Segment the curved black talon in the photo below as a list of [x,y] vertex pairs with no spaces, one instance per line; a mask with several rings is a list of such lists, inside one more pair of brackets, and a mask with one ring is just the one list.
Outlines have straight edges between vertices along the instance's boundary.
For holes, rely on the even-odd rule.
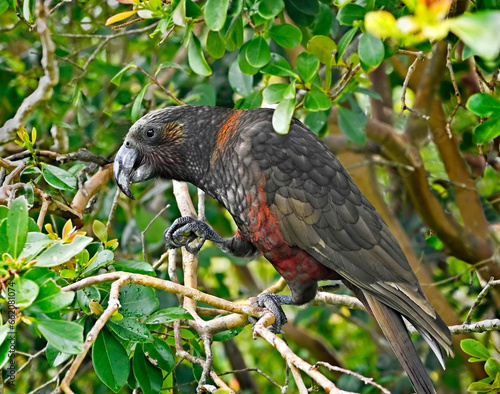
[[287,323],[287,318],[281,306],[281,305],[286,304],[291,304],[291,296],[280,295],[273,293],[266,293],[258,296],[257,300],[254,304],[257,306],[267,308],[275,317],[275,322],[268,328],[275,334],[280,332],[283,325]]
[[209,225],[202,221],[187,216],[176,219],[169,228],[165,231],[164,236],[165,242],[168,249],[173,249],[185,246],[190,253],[197,254],[206,240],[213,241],[217,243],[223,243],[223,240]]

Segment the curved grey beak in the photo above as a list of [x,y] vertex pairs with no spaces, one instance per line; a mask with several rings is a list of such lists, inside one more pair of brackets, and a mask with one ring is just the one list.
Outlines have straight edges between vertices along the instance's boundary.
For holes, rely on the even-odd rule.
[[139,166],[140,159],[140,155],[137,150],[133,148],[129,142],[127,140],[120,148],[115,157],[113,170],[116,183],[126,196],[132,199],[135,199],[130,190],[130,184],[142,181],[150,178],[154,176],[152,167],[148,164],[143,164]]

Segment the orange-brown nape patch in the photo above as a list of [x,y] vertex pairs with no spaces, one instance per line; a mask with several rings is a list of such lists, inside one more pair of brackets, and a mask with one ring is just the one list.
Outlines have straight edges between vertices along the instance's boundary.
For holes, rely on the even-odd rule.
[[232,131],[239,123],[238,119],[242,112],[242,110],[233,110],[230,115],[226,118],[221,126],[218,131],[216,139],[216,145],[214,151],[212,155],[211,161],[212,165],[216,160],[220,151],[222,151],[227,141],[231,135]]
[[171,144],[172,143],[180,141],[181,138],[183,134],[181,127],[182,125],[178,122],[168,122],[164,127],[162,133],[162,142]]

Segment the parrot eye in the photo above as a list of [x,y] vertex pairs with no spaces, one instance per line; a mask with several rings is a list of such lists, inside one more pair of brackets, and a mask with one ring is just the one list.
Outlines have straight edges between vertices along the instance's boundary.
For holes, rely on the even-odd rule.
[[154,129],[148,129],[145,134],[147,138],[153,138],[155,135],[156,134]]

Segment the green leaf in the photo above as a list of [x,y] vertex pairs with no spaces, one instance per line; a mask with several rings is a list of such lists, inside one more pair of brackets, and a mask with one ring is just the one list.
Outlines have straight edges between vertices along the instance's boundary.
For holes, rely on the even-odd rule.
[[0,14],[2,14],[9,8],[9,4],[7,0],[0,0]]
[[258,91],[253,91],[251,94],[244,98],[237,101],[235,108],[240,109],[245,109],[260,108],[262,104],[263,94],[262,95],[262,90],[256,90]]
[[148,353],[148,358],[156,365],[163,370],[168,372],[172,371],[175,365],[175,357],[173,352],[166,342],[159,338],[154,337],[154,343],[147,343],[143,344],[144,351]]
[[205,11],[204,15],[206,24],[211,30],[218,31],[224,26],[226,20],[229,2],[229,0],[207,0],[205,7]]
[[6,227],[10,255],[16,259],[21,253],[26,243],[28,232],[28,209],[27,200],[23,197],[18,197],[13,202],[8,212],[6,222],[7,220]]
[[240,327],[238,328],[232,329],[224,331],[218,333],[213,336],[213,340],[217,342],[221,342],[226,341],[232,339],[238,335],[244,328],[245,327]]
[[131,113],[131,118],[133,122],[135,122],[140,118],[141,114],[142,103],[144,99],[144,97],[150,85],[148,82],[141,90],[136,97],[132,106]]
[[344,107],[338,105],[338,114],[339,118],[338,123],[341,130],[343,134],[347,137],[349,141],[361,144],[365,144],[366,135],[364,131],[364,128],[366,124],[366,116],[358,116],[359,113]]
[[496,59],[500,52],[500,40],[498,37],[498,26],[500,26],[500,11],[490,11],[483,11],[472,14],[465,14],[453,19],[447,21],[452,32],[456,35],[478,55],[487,60],[491,60]]
[[25,258],[29,261],[37,256],[43,249],[54,241],[45,234],[37,232],[29,232],[27,236],[26,242],[22,251],[19,257],[21,258]]
[[92,348],[92,361],[96,374],[102,382],[114,392],[118,392],[126,383],[130,372],[130,365],[129,358],[125,349],[115,337],[105,328],[100,331]]
[[136,66],[132,63],[130,63],[119,71],[111,80],[110,82],[118,86],[122,83],[121,82],[122,78],[126,71]]
[[473,95],[469,98],[467,102],[466,107],[475,114],[482,117],[489,117],[493,116],[500,117],[500,100],[487,93],[478,93]]
[[72,354],[80,354],[83,350],[83,327],[76,323],[62,320],[40,319],[34,319],[34,323],[39,331],[52,346],[63,353]]
[[372,35],[366,32],[362,34],[359,42],[358,51],[361,61],[370,66],[375,67],[377,66],[384,60],[385,52],[383,43],[381,39]]
[[102,250],[94,255],[89,264],[84,270],[81,275],[83,277],[87,277],[98,271],[99,269],[104,267],[110,264],[114,260],[114,255],[112,251],[108,250]]
[[152,363],[146,359],[142,346],[138,345],[135,350],[134,356],[132,362],[134,375],[142,391],[149,394],[160,393],[163,382],[163,378],[161,370],[151,364]]
[[311,38],[307,44],[307,48],[310,53],[317,56],[320,62],[324,64],[331,64],[332,62],[333,51],[336,49],[336,45],[334,41],[330,37],[318,35]]
[[34,281],[38,286],[42,286],[47,281],[56,277],[56,273],[52,270],[47,268],[31,268],[31,269],[25,272],[22,276],[24,279],[28,279]]
[[[201,83],[203,84],[198,84],[194,87],[192,92],[193,96],[197,97],[196,100],[192,101],[191,104],[202,105],[216,105],[216,92],[213,86],[207,83]],[[162,221],[160,220],[156,220],[146,235],[146,241],[151,241],[151,239],[156,238],[162,239],[163,230],[159,233],[154,234],[154,228],[161,225]],[[150,222],[148,220],[147,226]]]
[[500,372],[500,363],[495,359],[490,357],[486,362],[484,367],[485,371],[490,377],[495,378]]
[[225,43],[219,32],[217,32],[212,30],[208,33],[206,46],[208,51],[209,55],[216,59],[223,58],[225,51]]
[[47,346],[45,354],[48,362],[51,367],[54,368],[62,364],[66,361],[71,357],[71,354],[64,353],[58,350],[49,343]]
[[101,242],[106,243],[108,239],[107,229],[105,224],[98,220],[95,220],[93,224],[93,230],[94,234]]
[[265,19],[272,19],[276,17],[284,8],[284,4],[283,0],[265,0],[259,2],[257,12]]
[[310,128],[312,132],[318,135],[323,131],[326,130],[327,121],[328,117],[328,112],[320,111],[318,112],[310,112],[304,120],[304,124],[305,124]]
[[142,317],[151,313],[158,308],[159,302],[154,290],[152,288],[134,284],[121,287],[119,299],[121,304],[120,313],[126,317]]
[[270,37],[279,45],[285,48],[293,48],[300,44],[302,37],[302,32],[296,26],[289,24],[283,23],[285,24],[275,25],[269,30]]
[[5,253],[9,253],[9,242],[7,236],[7,220],[3,219],[0,223],[0,256],[1,256]]
[[233,62],[229,68],[228,79],[231,86],[233,90],[239,94],[244,97],[249,95],[252,91],[253,85],[253,77],[242,72],[237,62]]
[[259,70],[259,68],[254,67],[249,64],[247,60],[246,53],[247,49],[249,45],[250,41],[248,41],[240,48],[237,59],[239,67],[240,67],[241,71],[248,75],[255,75]]
[[468,392],[488,392],[493,389],[492,388],[491,384],[489,384],[485,382],[477,381],[479,382],[475,382],[471,383],[467,389]]
[[173,308],[168,308],[160,310],[154,313],[150,316],[143,322],[146,324],[166,324],[172,322],[176,320],[183,319],[193,320],[193,318],[184,308],[178,307],[171,307]]
[[353,39],[356,34],[359,28],[355,27],[345,33],[339,41],[337,49],[337,59],[340,60],[343,56],[347,48]]
[[475,128],[474,133],[474,142],[479,145],[482,145],[492,140],[500,135],[500,118],[492,118],[480,124]]
[[52,278],[44,283],[39,289],[38,295],[34,303],[28,309],[33,312],[51,313],[62,309],[71,304],[74,298],[75,294],[73,291],[66,292],[62,292],[60,287],[55,283]]
[[490,358],[490,352],[486,347],[476,340],[472,339],[465,339],[461,341],[460,345],[463,351],[474,357],[469,359],[469,362],[485,361]]
[[33,281],[19,277],[15,277],[12,281],[12,284],[9,284],[7,292],[8,297],[10,302],[11,293],[14,299],[16,308],[25,308],[31,305],[36,298],[38,294],[39,290],[39,286]]
[[299,10],[303,13],[307,15],[311,15],[313,16],[318,14],[319,12],[319,4],[318,0],[289,0],[289,1],[295,8]]
[[327,95],[323,92],[319,90],[312,90],[307,92],[304,101],[304,107],[312,111],[324,111],[330,109],[331,105],[331,101]]
[[294,112],[295,106],[295,98],[291,99],[283,99],[278,105],[274,112],[272,120],[273,127],[276,132],[280,134],[284,134],[288,133],[290,127],[290,123]]
[[63,244],[61,240],[57,241],[40,255],[37,259],[36,267],[51,267],[60,265],[66,262],[79,253],[89,244],[92,242],[92,238],[80,235],[76,235],[73,241],[70,243]]
[[107,323],[107,327],[113,331],[116,335],[123,339],[127,341],[138,342],[152,342],[153,338],[150,332],[145,324],[141,323],[134,319],[125,317],[118,321],[109,320]]
[[149,263],[142,261],[127,260],[125,261],[113,262],[112,266],[114,267],[116,271],[122,271],[153,276],[157,276],[153,268]]
[[284,98],[284,94],[286,90],[289,86],[289,84],[281,83],[277,83],[279,84],[273,84],[266,87],[263,92],[263,97],[266,102],[270,104],[274,104],[279,102]]
[[249,41],[245,54],[247,62],[253,67],[260,68],[266,65],[270,61],[271,55],[270,49],[268,44],[265,39],[261,35]]
[[102,299],[98,290],[95,286],[90,286],[81,290],[77,291],[76,296],[78,304],[82,310],[86,313],[90,313],[89,303],[93,301],[98,302]]
[[365,15],[367,11],[365,8],[360,6],[356,4],[348,4],[339,10],[337,15],[337,19],[341,25],[346,25],[351,26],[357,21],[363,21]]
[[304,83],[311,82],[315,77],[319,68],[319,61],[318,57],[314,54],[305,52],[302,52],[297,58],[297,68],[299,75]]
[[57,189],[71,191],[75,191],[77,186],[77,180],[75,176],[67,171],[61,168],[48,164],[42,164],[42,171],[43,177],[48,184]]
[[180,0],[174,10],[172,14],[172,20],[175,25],[182,26],[182,27],[186,26],[186,0]]
[[[2,368],[6,365],[9,360],[13,360],[11,359],[13,358],[8,356],[12,356],[11,349],[11,345],[10,341],[4,341],[0,346],[0,368]],[[12,338],[13,342],[14,340],[15,342],[16,338],[14,335]]]
[[196,36],[193,33],[189,42],[188,53],[188,62],[191,69],[197,74],[203,76],[208,76],[212,74],[212,70],[206,61],[204,57],[200,42]]
[[293,72],[292,68],[286,59],[276,53],[272,53],[271,56],[270,62],[261,70],[264,74],[268,74],[277,76],[297,78],[298,76]]

